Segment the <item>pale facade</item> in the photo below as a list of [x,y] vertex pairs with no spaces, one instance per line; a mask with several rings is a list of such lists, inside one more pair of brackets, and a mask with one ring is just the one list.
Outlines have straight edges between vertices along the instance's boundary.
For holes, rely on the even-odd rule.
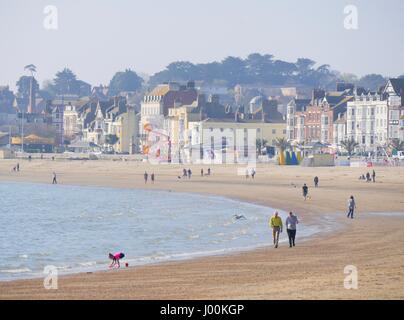
[[70,138],[74,137],[80,133],[81,129],[78,119],[79,119],[79,115],[76,109],[76,106],[70,105],[66,105],[63,117],[64,126],[64,135],[69,138]]
[[354,101],[348,102],[347,113],[347,139],[353,139],[360,145],[358,146],[366,151],[372,151],[376,148],[386,146],[388,139],[387,135],[388,109],[387,100],[382,100],[382,97],[378,94],[364,94],[359,96],[355,96]]
[[401,116],[404,116],[404,104],[402,94],[404,94],[404,79],[390,79],[387,84],[384,92],[387,96],[388,108],[388,139],[403,139],[403,137],[400,126],[400,120]]
[[128,107],[128,111],[120,115],[119,115],[113,123],[114,133],[119,139],[117,143],[114,146],[115,151],[122,153],[127,153],[132,154],[138,151],[138,142],[137,135],[139,131],[139,127],[138,126],[139,122],[139,118],[134,109],[135,108]]
[[207,152],[214,153],[222,157],[225,149],[228,154],[228,158],[233,156],[236,162],[245,162],[250,158],[256,156],[256,140],[266,141],[268,146],[274,146],[276,139],[281,138],[286,138],[286,123],[239,122],[217,121],[204,120],[203,121],[189,122],[189,131],[185,145],[188,149],[201,154],[205,158]]

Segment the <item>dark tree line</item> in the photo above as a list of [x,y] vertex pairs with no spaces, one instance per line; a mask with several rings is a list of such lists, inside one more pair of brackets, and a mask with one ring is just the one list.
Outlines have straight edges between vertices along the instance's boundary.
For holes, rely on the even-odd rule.
[[[358,78],[352,74],[342,74],[332,70],[328,64],[317,66],[315,61],[305,58],[300,58],[295,62],[289,62],[275,59],[273,55],[267,54],[252,53],[245,59],[230,56],[219,62],[213,62],[201,64],[196,64],[186,61],[179,61],[171,63],[163,70],[154,74],[149,80],[148,86],[152,87],[158,84],[171,81],[179,81],[200,80],[210,84],[219,84],[231,88],[237,84],[254,86],[258,87],[267,85],[302,86],[313,88],[321,87],[325,89],[334,89],[337,81],[345,80],[359,86],[375,91],[385,84],[388,79],[378,74],[371,74]],[[78,79],[72,70],[65,68],[64,70],[57,72],[53,80],[46,83],[40,92],[48,98],[58,95],[70,95],[86,96],[91,94],[91,85]],[[113,96],[125,91],[140,91],[145,81],[130,69],[115,73],[109,84],[109,95]],[[17,83],[18,93],[22,96],[27,96],[29,92],[30,76],[22,76]],[[33,84],[38,92],[39,86],[35,79]]]
[[150,84],[155,85],[159,83],[170,81],[177,81],[200,80],[210,83],[220,82],[225,84],[230,87],[239,84],[244,84],[252,85],[256,84],[269,85],[304,85],[314,87],[322,86],[327,87],[337,79],[338,73],[331,70],[329,65],[322,65],[315,68],[315,61],[304,58],[300,58],[294,63],[274,59],[274,55],[266,54],[262,55],[258,53],[254,53],[243,59],[236,57],[228,57],[220,62],[214,62],[203,64],[196,64],[186,61],[173,62],[166,67],[166,69],[153,75],[150,79]]

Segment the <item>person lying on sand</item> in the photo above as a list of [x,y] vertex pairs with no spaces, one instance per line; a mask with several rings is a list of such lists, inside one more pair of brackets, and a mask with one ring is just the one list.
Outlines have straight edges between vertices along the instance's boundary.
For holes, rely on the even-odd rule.
[[108,267],[113,268],[114,266],[118,266],[116,267],[120,268],[120,259],[124,258],[125,256],[125,254],[121,252],[119,252],[114,254],[110,253],[109,252],[109,257],[112,261],[111,265]]

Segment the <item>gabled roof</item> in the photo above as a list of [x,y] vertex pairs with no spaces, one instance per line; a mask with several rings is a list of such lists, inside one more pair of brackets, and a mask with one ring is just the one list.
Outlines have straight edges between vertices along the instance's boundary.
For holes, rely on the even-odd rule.
[[388,80],[391,84],[395,92],[398,96],[401,96],[401,93],[404,89],[404,79],[398,78],[392,78]]
[[170,86],[167,84],[163,84],[155,87],[151,92],[146,95],[151,96],[163,96],[167,94],[170,90]]
[[295,106],[295,111],[297,112],[302,111],[311,103],[311,99],[305,99],[293,98],[289,103],[288,105],[292,105]]

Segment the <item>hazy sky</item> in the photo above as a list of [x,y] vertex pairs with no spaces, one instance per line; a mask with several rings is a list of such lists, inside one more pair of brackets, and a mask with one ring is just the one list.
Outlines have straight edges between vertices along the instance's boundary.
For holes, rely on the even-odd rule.
[[[299,57],[308,57],[322,64],[326,63],[336,70],[358,74],[377,73],[392,76],[404,75],[404,0],[163,0],[0,0],[0,85],[8,84],[13,88],[18,77],[24,73],[23,66],[33,63],[37,66],[37,77],[41,83],[46,79],[52,79],[56,71],[69,67],[77,74],[78,78],[93,84],[108,83],[115,72],[127,68],[151,74],[164,68],[168,63],[179,60],[188,60],[192,62],[208,62],[222,59],[229,55],[244,57],[253,52],[274,54],[276,58],[293,62]],[[350,4],[357,5],[359,16],[359,30],[348,30],[344,28],[344,7]],[[43,11],[48,4],[58,8],[58,30],[46,30],[42,24],[46,16]]]

